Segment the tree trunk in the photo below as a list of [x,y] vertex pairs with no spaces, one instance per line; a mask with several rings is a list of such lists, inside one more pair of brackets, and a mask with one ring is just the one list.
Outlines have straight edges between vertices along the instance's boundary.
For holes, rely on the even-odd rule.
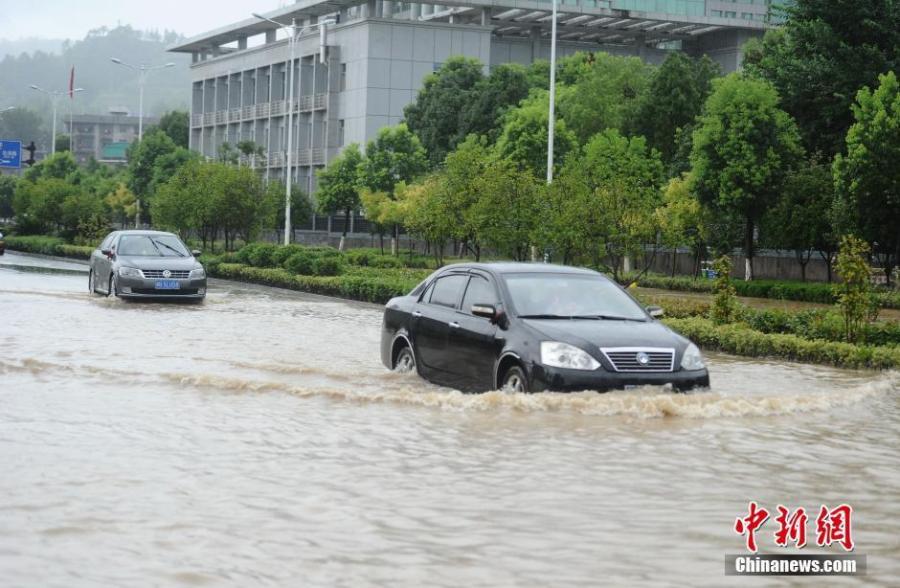
[[677,260],[677,247],[673,248],[672,259],[672,265],[671,276],[674,277],[676,272]]
[[391,255],[395,257],[398,253],[399,228],[399,225],[395,223],[393,227],[391,242]]
[[345,211],[345,221],[341,238],[339,244],[339,252],[344,252],[346,243],[347,230],[349,225],[351,212],[348,207]]
[[744,250],[745,252],[745,281],[751,281],[753,278],[753,258],[754,252],[753,248],[754,232],[754,221],[747,217],[745,225]]

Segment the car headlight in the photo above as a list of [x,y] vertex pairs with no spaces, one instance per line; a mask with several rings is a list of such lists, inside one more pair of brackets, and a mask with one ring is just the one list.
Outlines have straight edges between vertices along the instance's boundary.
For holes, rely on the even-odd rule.
[[202,267],[197,269],[191,270],[190,277],[192,279],[201,279],[206,277],[205,271]]
[[541,363],[546,366],[580,370],[595,370],[600,367],[600,364],[586,352],[574,346],[560,342],[546,341],[541,343]]
[[119,267],[119,275],[122,277],[133,277],[142,278],[143,276],[140,270],[136,268],[126,267]]
[[701,353],[699,349],[695,344],[691,343],[685,350],[681,363],[681,368],[685,370],[692,371],[703,369],[706,367]]

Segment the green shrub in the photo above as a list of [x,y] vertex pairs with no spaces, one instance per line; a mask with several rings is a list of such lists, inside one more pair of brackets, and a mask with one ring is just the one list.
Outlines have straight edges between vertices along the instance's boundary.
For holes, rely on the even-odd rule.
[[72,245],[65,243],[63,239],[57,237],[43,236],[10,236],[4,238],[7,249],[30,253],[84,259],[89,258],[96,247],[81,245]]
[[339,257],[331,256],[326,256],[314,260],[313,266],[315,275],[322,276],[335,276],[342,273],[342,264]]
[[294,274],[307,275],[311,275],[315,274],[315,259],[306,252],[297,252],[287,258],[282,267],[289,272]]
[[272,267],[283,267],[287,259],[296,253],[306,252],[307,248],[298,244],[290,244],[288,245],[278,247],[272,255]]
[[248,260],[250,264],[256,267],[273,267],[277,265],[274,260],[275,253],[281,248],[278,245],[266,243],[256,243],[252,248],[248,254]]
[[380,254],[375,250],[365,248],[363,249],[354,249],[344,253],[348,264],[362,267],[369,266],[371,259]]
[[368,266],[383,269],[397,269],[405,267],[405,265],[399,258],[390,256],[379,256],[371,259]]
[[866,346],[839,342],[805,339],[793,334],[765,334],[741,324],[716,325],[709,319],[695,317],[683,319],[676,318],[664,319],[667,324],[702,347],[752,357],[773,357],[790,360],[852,368],[892,369],[900,367],[900,346]]
[[724,255],[715,261],[713,265],[717,276],[714,281],[714,290],[713,303],[709,315],[716,324],[724,324],[732,322],[740,311],[739,304],[736,298],[736,292],[731,279],[732,264],[729,257]]

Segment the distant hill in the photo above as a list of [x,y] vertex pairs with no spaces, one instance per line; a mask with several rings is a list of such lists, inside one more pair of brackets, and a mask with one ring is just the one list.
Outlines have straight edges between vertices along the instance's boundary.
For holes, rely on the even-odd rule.
[[[138,31],[126,25],[110,29],[106,27],[90,31],[84,40],[61,42],[55,54],[44,49],[29,53],[7,54],[0,62],[0,107],[11,105],[29,107],[50,120],[50,101],[29,87],[32,83],[49,90],[68,90],[70,67],[75,66],[75,84],[86,91],[77,95],[73,103],[75,113],[106,113],[110,106],[126,106],[136,115],[138,111],[138,76],[136,72],[111,62],[112,56],[136,65],[143,63],[154,65],[172,62],[177,66],[150,73],[145,89],[144,102],[144,114],[157,116],[171,109],[187,109],[190,86],[188,68],[190,56],[166,53],[165,48],[181,38],[177,33],[167,31],[163,33]],[[66,98],[61,104],[61,113],[68,112],[70,103]],[[41,40],[31,40],[34,48],[40,46]],[[30,40],[14,41],[14,47]]]
[[30,37],[13,40],[11,39],[0,39],[0,59],[8,55],[17,56],[23,53],[32,53],[37,51],[41,51],[45,53],[58,53],[61,51],[64,41],[63,39],[50,39]]

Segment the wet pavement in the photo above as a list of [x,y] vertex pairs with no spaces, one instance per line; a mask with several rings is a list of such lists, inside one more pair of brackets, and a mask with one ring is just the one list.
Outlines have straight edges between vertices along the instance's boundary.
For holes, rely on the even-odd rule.
[[[900,575],[900,375],[710,355],[712,390],[683,396],[653,389],[605,394],[468,395],[386,371],[379,362],[380,307],[215,280],[203,305],[132,303],[88,294],[85,265],[8,252],[0,266],[0,585],[17,587],[144,586],[718,586],[735,583],[723,573],[724,554],[743,552],[743,539],[731,529],[753,499],[773,511],[780,504],[817,513],[819,505],[852,504],[856,552],[868,556],[869,574],[835,584],[892,586]],[[822,585],[822,578],[748,578],[741,583],[756,586]],[[776,552],[771,520],[758,538],[763,552]]]

